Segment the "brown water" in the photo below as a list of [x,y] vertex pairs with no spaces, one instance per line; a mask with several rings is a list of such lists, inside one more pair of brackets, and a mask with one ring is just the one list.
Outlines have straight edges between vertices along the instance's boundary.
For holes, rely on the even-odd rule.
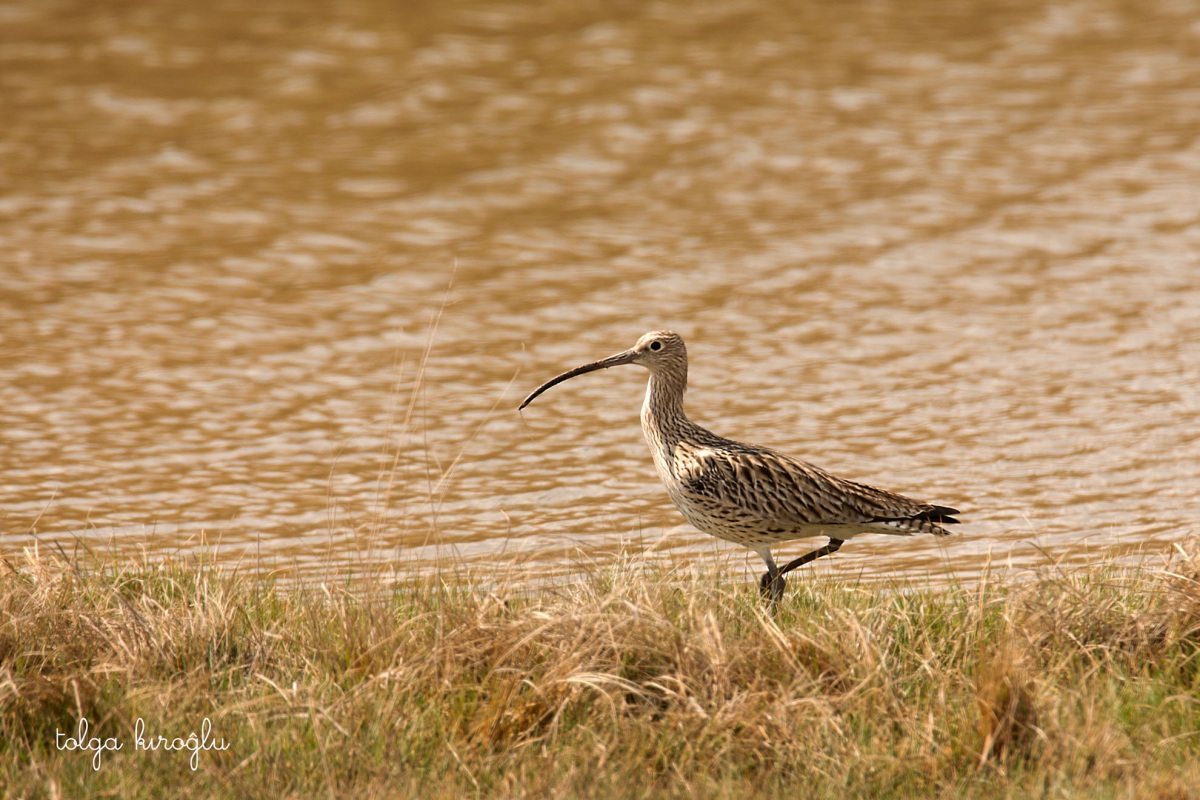
[[1196,535],[1200,511],[1200,8],[1194,2],[615,3],[137,2],[18,0],[0,6],[0,549],[10,559],[29,546],[182,554],[200,548],[302,571],[392,563],[400,575],[446,563],[564,572],[593,569],[624,545],[669,561],[720,561],[757,572],[756,556],[687,528],[658,485],[636,421],[645,377],[636,367],[589,375],[555,388],[518,416],[520,397],[559,371],[627,347],[645,329],[670,326],[686,336],[692,356],[690,414],[720,434],[777,447],[858,480],[962,508],[964,521],[952,539],[861,537],[819,568],[873,576],[971,574],[987,561],[1027,565],[1143,548],[1157,553]]

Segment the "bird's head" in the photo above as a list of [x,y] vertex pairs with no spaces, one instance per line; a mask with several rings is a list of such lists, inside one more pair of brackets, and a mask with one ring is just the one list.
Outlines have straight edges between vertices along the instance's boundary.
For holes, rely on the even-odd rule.
[[682,374],[686,381],[687,359],[686,347],[681,336],[671,331],[659,330],[643,334],[631,348],[603,359],[579,366],[549,380],[526,397],[519,408],[523,409],[544,391],[559,383],[582,374],[625,364],[638,364],[657,374]]

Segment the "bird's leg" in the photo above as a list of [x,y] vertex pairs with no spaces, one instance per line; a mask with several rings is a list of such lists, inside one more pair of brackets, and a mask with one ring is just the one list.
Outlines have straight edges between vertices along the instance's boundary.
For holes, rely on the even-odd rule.
[[767,570],[762,576],[760,582],[760,592],[769,605],[773,609],[783,597],[786,583],[771,554],[769,547],[754,548],[767,565]]
[[845,541],[831,538],[829,543],[825,546],[797,558],[787,564],[778,571],[776,580],[782,583],[783,579],[783,575],[795,569],[819,558],[837,551]]
[[780,570],[776,569],[772,571],[770,570],[762,575],[760,582],[760,593],[772,609],[782,600],[786,586],[786,582]]

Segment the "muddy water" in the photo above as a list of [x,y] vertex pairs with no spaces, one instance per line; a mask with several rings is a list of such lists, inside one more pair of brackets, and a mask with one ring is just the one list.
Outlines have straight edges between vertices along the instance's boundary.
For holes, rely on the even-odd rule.
[[388,567],[401,575],[445,565],[569,572],[595,568],[624,547],[669,561],[726,562],[756,572],[757,557],[689,529],[659,488],[636,421],[645,374],[633,367],[585,376],[555,388],[519,416],[515,406],[528,390],[564,369],[625,348],[645,329],[670,326],[688,338],[692,361],[689,413],[717,433],[777,447],[849,477],[962,508],[964,523],[950,541],[861,537],[820,568],[873,576],[971,574],[985,563],[1080,562],[1114,550],[1163,552],[1197,534],[1200,495],[1200,14],[1191,2],[626,3],[209,3],[16,0],[0,7],[0,552],[15,559],[26,546],[175,555],[213,549],[223,558],[302,572]]

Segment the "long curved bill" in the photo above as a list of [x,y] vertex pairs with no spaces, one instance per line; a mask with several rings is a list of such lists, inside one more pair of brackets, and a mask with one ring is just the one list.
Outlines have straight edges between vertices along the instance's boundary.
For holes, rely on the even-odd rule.
[[552,387],[571,378],[590,372],[625,364],[631,363],[637,354],[634,350],[627,350],[597,361],[574,368],[544,383],[525,398],[517,410],[522,410],[541,394]]

